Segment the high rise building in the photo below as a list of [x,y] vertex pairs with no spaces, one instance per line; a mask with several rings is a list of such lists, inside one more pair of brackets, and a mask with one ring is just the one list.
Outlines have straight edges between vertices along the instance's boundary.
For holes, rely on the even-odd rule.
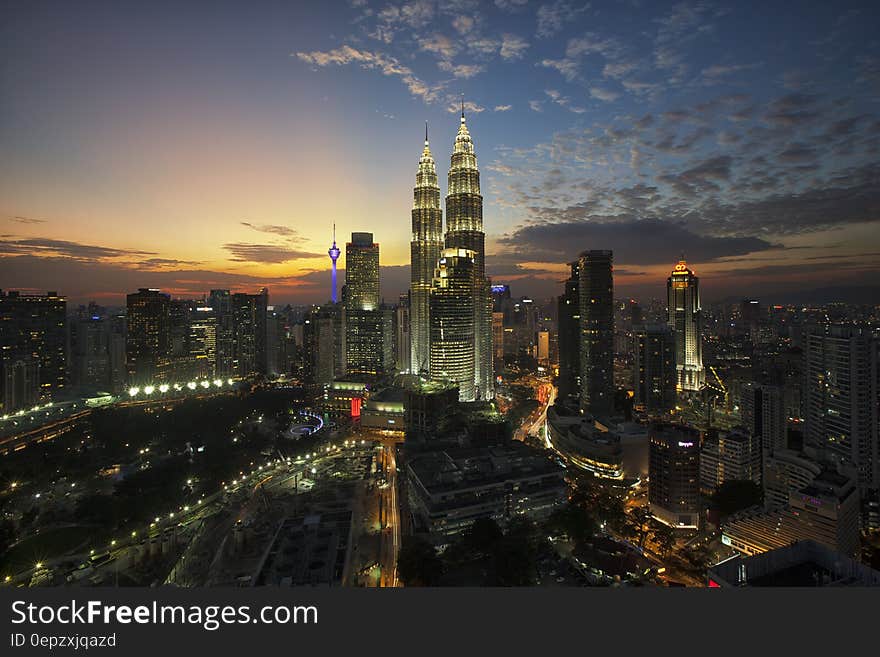
[[702,313],[699,292],[699,279],[682,258],[675,266],[667,282],[667,302],[668,324],[676,333],[676,366],[678,373],[678,388],[684,391],[699,391],[704,384],[705,376],[702,361]]
[[472,401],[476,398],[475,369],[474,307],[476,299],[474,292],[476,275],[474,251],[448,248],[443,250],[435,271],[429,306],[429,314],[431,322],[430,345],[430,370],[432,379],[454,383],[459,386],[459,400]]
[[558,307],[559,343],[559,367],[558,386],[560,399],[579,396],[580,390],[580,341],[581,337],[580,318],[580,260],[576,260],[570,263],[571,275],[565,282],[564,293],[557,298]]
[[741,413],[743,424],[754,435],[758,437],[764,450],[779,450],[787,448],[787,416],[785,412],[783,391],[779,386],[749,382],[743,386],[741,394]]
[[231,294],[232,322],[234,341],[235,370],[239,376],[247,376],[254,373],[266,374],[268,370],[267,338],[268,288],[262,288],[258,294],[237,293]]
[[760,440],[744,428],[738,427],[728,431],[710,430],[705,437],[700,452],[700,480],[701,492],[705,495],[712,495],[725,483],[731,481],[751,481],[760,486],[762,479],[761,469],[762,455]]
[[700,502],[700,435],[697,430],[683,425],[656,424],[649,430],[649,486],[648,495],[650,511],[655,518],[672,527],[692,529],[699,528],[701,507]]
[[604,417],[612,413],[614,396],[613,365],[614,320],[613,295],[612,252],[608,250],[592,250],[581,253],[579,265],[580,360],[580,405],[582,412]]
[[331,279],[331,300],[333,303],[337,303],[337,261],[341,253],[341,251],[336,244],[335,235],[335,222],[333,225],[333,240],[332,245],[328,250],[328,254],[331,260],[331,268],[332,272]]
[[304,356],[306,360],[306,378],[309,382],[324,386],[330,385],[335,379],[343,376],[346,372],[345,332],[344,327],[344,309],[340,303],[317,306],[304,321]]
[[485,274],[485,235],[483,231],[482,201],[479,172],[473,143],[467,127],[462,105],[459,130],[455,140],[448,177],[448,185],[446,201],[447,227],[445,245],[447,249],[463,249],[473,252],[474,274],[474,392],[477,399],[488,399],[494,397],[492,337],[492,306],[491,285]]
[[410,302],[411,295],[407,294],[402,294],[396,309],[396,345],[397,349],[396,360],[396,368],[398,372],[407,373],[412,371],[411,365],[412,349],[411,303]]
[[199,363],[197,370],[206,372],[206,375],[212,378],[218,376],[217,332],[218,326],[217,316],[212,307],[197,305],[192,310],[189,328],[189,334],[187,342],[190,356]]
[[38,363],[39,398],[48,400],[59,394],[69,382],[67,367],[68,349],[66,307],[66,299],[53,291],[40,295],[21,294],[17,291],[4,292],[0,289],[0,360],[20,361],[23,357],[28,356]]
[[866,329],[847,326],[828,326],[807,336],[804,350],[805,368],[805,442],[819,451],[825,459],[850,464],[856,468],[858,485],[863,495],[869,490],[880,488],[880,423],[878,407],[880,396],[880,341]]
[[651,413],[667,413],[675,407],[677,376],[675,361],[675,344],[674,333],[664,324],[635,327],[633,337],[634,354],[633,375],[634,404]]
[[71,364],[72,379],[75,386],[97,390],[106,390],[110,388],[110,355],[109,351],[110,333],[110,324],[97,308],[87,309],[81,306],[79,312],[70,320]]
[[413,191],[411,258],[410,334],[411,354],[409,359],[411,372],[427,374],[430,366],[430,331],[429,308],[431,290],[435,268],[443,247],[442,224],[442,212],[440,204],[440,192],[435,163],[429,147],[426,123],[425,143],[416,178],[416,185]]
[[40,402],[39,361],[31,355],[25,354],[14,355],[6,353],[0,360],[0,411],[4,415],[32,407]]
[[383,331],[383,315],[380,307],[379,244],[373,242],[373,233],[355,232],[346,246],[346,282],[344,291],[346,366],[347,373],[378,375],[384,370]]
[[126,360],[130,384],[139,385],[157,380],[160,370],[170,354],[171,343],[170,296],[162,293],[157,289],[140,288],[138,292],[127,295]]
[[227,377],[237,373],[235,367],[235,332],[233,324],[232,301],[230,290],[215,289],[210,291],[207,305],[212,308],[216,319],[216,346],[215,375],[221,377]]

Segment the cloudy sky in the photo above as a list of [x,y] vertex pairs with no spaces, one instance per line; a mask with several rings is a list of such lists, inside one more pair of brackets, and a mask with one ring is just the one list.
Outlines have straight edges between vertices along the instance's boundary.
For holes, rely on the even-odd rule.
[[682,252],[695,267],[708,299],[748,295],[777,300],[807,289],[880,285],[880,11],[875,3],[792,3],[523,0],[413,0],[409,2],[48,2],[11,2],[0,26],[0,278],[5,289],[56,289],[75,300],[95,299],[112,305],[138,286],[160,287],[180,296],[194,296],[216,287],[250,290],[268,284],[274,302],[318,302],[329,298],[329,245],[333,221],[343,242],[351,231],[372,230],[381,246],[384,295],[391,300],[407,286],[412,188],[427,119],[443,192],[462,93],[482,175],[489,274],[518,293],[542,297],[557,293],[567,261],[586,248],[614,249],[616,289],[621,296],[662,297],[666,274]]

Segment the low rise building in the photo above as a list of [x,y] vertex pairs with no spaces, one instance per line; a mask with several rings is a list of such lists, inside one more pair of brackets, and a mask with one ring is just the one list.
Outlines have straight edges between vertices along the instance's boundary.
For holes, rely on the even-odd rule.
[[511,442],[504,446],[452,449],[418,454],[406,464],[407,485],[409,504],[418,528],[427,531],[434,543],[445,543],[468,528],[479,518],[490,518],[502,524],[518,516],[543,519],[567,499],[567,487],[564,477],[564,469],[551,459],[546,452],[532,448],[520,442]]
[[547,409],[546,433],[553,449],[572,465],[601,478],[619,480],[624,479],[623,460],[623,451],[619,435],[591,417],[568,411],[563,406],[555,405]]

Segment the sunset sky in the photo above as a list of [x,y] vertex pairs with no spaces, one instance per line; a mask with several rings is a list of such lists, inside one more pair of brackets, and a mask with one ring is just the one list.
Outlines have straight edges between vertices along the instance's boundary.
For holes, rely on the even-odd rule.
[[483,184],[488,274],[518,294],[557,295],[567,262],[583,249],[614,249],[616,289],[620,296],[662,297],[669,269],[683,252],[701,277],[705,299],[755,295],[772,301],[820,287],[880,286],[880,12],[876,3],[791,3],[522,0],[468,1],[352,2],[50,2],[14,0],[6,5],[0,35],[0,288],[58,291],[77,303],[91,299],[115,305],[137,287],[159,287],[177,296],[200,296],[213,287],[252,290],[267,285],[274,303],[324,302],[330,295],[328,250],[334,221],[340,243],[353,231],[372,231],[380,244],[384,295],[391,301],[408,286],[410,208],[426,119],[443,191],[457,124],[458,100],[463,93]]

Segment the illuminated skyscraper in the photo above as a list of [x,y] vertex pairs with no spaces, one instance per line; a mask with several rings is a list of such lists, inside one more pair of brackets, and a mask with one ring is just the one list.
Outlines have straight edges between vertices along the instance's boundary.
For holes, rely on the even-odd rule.
[[337,246],[335,239],[335,222],[333,225],[333,242],[328,252],[332,265],[332,276],[331,278],[332,282],[331,299],[333,303],[337,303],[337,261],[342,251]]
[[379,245],[373,242],[373,233],[357,232],[352,234],[351,242],[346,245],[346,283],[343,298],[345,317],[346,368],[348,373],[379,374],[383,369],[383,319],[380,304],[379,269]]
[[476,280],[474,251],[448,248],[443,250],[435,271],[430,299],[430,372],[433,379],[457,383],[459,387],[459,400],[464,401],[473,401],[476,395],[475,386],[475,371],[474,308],[476,296],[474,288]]
[[409,361],[409,369],[414,373],[428,373],[430,360],[430,334],[429,301],[434,271],[443,246],[442,235],[442,211],[440,205],[440,192],[434,159],[430,151],[426,124],[425,142],[417,174],[412,214],[411,269],[410,330],[411,351]]
[[579,280],[578,284],[580,320],[580,404],[582,412],[605,418],[613,411],[614,385],[613,377],[614,333],[612,252],[608,250],[591,250],[581,254],[578,266]]
[[140,384],[152,381],[157,377],[161,365],[170,353],[171,334],[170,327],[170,295],[161,293],[158,289],[141,288],[138,292],[127,295],[126,361],[128,366],[129,382],[133,384]]
[[483,231],[482,204],[479,175],[473,143],[469,134],[462,105],[460,125],[455,141],[448,177],[448,187],[446,201],[447,227],[445,245],[447,249],[465,249],[473,252],[475,282],[474,287],[474,373],[475,395],[477,399],[491,399],[494,395],[492,337],[492,302],[490,282],[485,275],[485,235]]
[[699,279],[682,258],[675,266],[667,282],[668,302],[668,325],[675,331],[676,351],[676,366],[678,374],[678,386],[681,391],[699,391],[704,383],[704,371],[702,361],[702,316],[699,292]]

